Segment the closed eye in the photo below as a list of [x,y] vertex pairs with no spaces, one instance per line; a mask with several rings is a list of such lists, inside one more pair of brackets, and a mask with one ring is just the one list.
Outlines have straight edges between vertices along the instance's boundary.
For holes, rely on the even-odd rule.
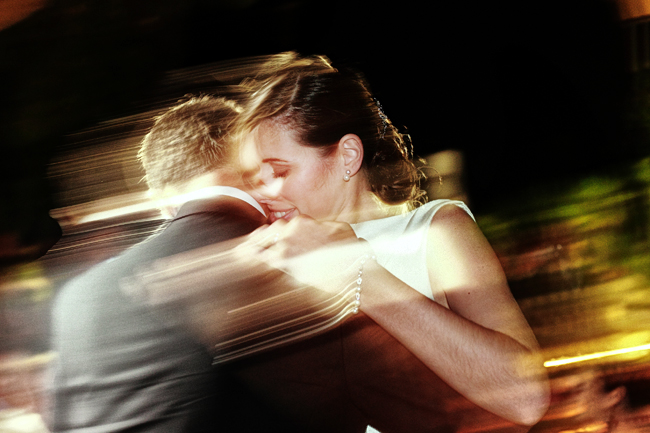
[[283,178],[287,177],[288,173],[288,170],[273,170],[272,175],[273,178]]
[[285,178],[288,176],[289,172],[289,168],[287,164],[284,164],[274,161],[269,163],[269,167],[271,168],[271,176],[274,178]]

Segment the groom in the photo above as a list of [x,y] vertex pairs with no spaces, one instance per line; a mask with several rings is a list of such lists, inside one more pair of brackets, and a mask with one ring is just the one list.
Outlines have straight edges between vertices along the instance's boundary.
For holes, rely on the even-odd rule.
[[[238,188],[240,177],[230,164],[232,149],[225,133],[237,116],[238,106],[226,100],[209,97],[191,99],[171,109],[158,118],[153,127],[143,140],[139,156],[146,172],[147,183],[156,197],[164,200],[160,210],[170,219],[163,230],[114,259],[100,264],[66,285],[57,296],[53,309],[53,349],[57,354],[53,380],[50,429],[54,432],[104,432],[127,431],[150,432],[212,432],[217,424],[215,409],[218,405],[218,377],[212,364],[212,356],[204,345],[175,321],[168,310],[150,307],[125,293],[122,282],[139,268],[155,260],[207,245],[216,244],[247,234],[266,221],[265,212],[251,196]],[[190,287],[177,287],[180,293]]]
[[[271,432],[362,433],[370,423],[384,433],[403,432],[454,431],[462,420],[454,410],[473,408],[472,416],[485,416],[496,423],[500,421],[462,399],[389,334],[362,313],[314,336],[212,366],[216,336],[222,331],[219,320],[245,308],[232,308],[227,302],[262,298],[281,299],[284,294],[302,289],[283,276],[263,277],[249,285],[228,284],[214,272],[194,275],[188,280],[175,282],[169,303],[134,297],[126,283],[141,270],[182,253],[208,250],[227,253],[233,239],[246,235],[266,221],[264,211],[246,190],[233,163],[236,149],[226,135],[237,115],[237,107],[229,101],[209,97],[193,98],[161,115],[145,138],[140,153],[149,186],[158,196],[166,199],[160,210],[171,219],[163,231],[113,260],[100,265],[68,284],[57,297],[53,315],[54,349],[58,354],[54,381],[52,431],[91,432],[137,431],[142,432]],[[271,304],[271,316],[286,317],[297,307],[293,302]],[[213,284],[216,297],[203,302],[201,287]],[[264,310],[250,321],[265,319]]]

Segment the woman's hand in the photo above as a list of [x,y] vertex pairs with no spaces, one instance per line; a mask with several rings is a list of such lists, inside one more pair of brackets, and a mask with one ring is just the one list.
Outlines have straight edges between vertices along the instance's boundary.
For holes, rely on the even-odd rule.
[[302,283],[330,292],[338,292],[351,285],[356,279],[361,257],[371,253],[369,245],[364,241],[358,239],[349,224],[337,222],[323,222],[301,215],[289,221],[279,220],[270,225],[259,228],[249,236],[248,243],[256,246],[256,257],[274,267],[283,270]]

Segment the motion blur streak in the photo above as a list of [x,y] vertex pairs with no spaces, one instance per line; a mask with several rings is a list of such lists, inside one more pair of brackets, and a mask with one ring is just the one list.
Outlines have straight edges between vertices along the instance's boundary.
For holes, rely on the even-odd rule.
[[544,364],[545,367],[552,367],[570,364],[590,360],[623,354],[644,351],[650,350],[650,344],[640,346],[627,348],[608,351],[573,357],[547,361]]
[[[221,363],[287,343],[303,339],[330,329],[354,312],[356,275],[348,281],[335,293],[329,293],[292,282],[285,273],[268,267],[263,263],[254,260],[254,253],[250,250],[259,248],[238,240],[234,242],[224,242],[157,260],[139,269],[134,277],[121,282],[122,289],[132,297],[155,308],[163,308],[169,316],[189,327],[195,335],[213,349],[214,363]],[[179,292],[178,287],[186,289]]]
[[[489,213],[475,213],[477,222],[493,246],[502,263],[514,295],[540,342],[554,388],[550,413],[534,429],[534,433],[597,430],[608,424],[612,431],[640,431],[650,424],[650,358],[648,354],[650,339],[650,297],[650,158],[638,160],[604,175],[573,179],[560,185],[544,184],[527,192],[525,197],[511,197],[512,209],[504,207]],[[151,118],[175,103],[185,93],[199,91],[237,97],[236,82],[252,72],[263,58],[232,61],[169,72],[162,82],[163,91],[155,100],[145,101],[136,113],[103,123],[68,137],[68,142],[58,150],[49,168],[55,206],[51,214],[63,228],[63,238],[38,262],[15,269],[0,281],[3,297],[0,306],[0,340],[6,350],[20,348],[36,356],[21,355],[20,363],[0,358],[5,378],[39,377],[52,354],[47,352],[47,307],[57,287],[63,281],[153,235],[163,222],[157,210],[149,204],[142,172],[136,158],[139,141],[151,124]],[[23,384],[39,382],[27,378],[23,382],[1,383],[0,397],[11,404],[37,413],[42,410],[39,399],[43,391]],[[453,173],[469,169],[446,171],[439,159],[434,167],[442,176],[443,186],[456,186]],[[452,193],[464,198],[472,195],[457,188]],[[249,298],[250,305],[272,306],[273,302],[257,304]],[[462,161],[462,155],[452,155],[455,161]],[[497,430],[486,425],[481,431]]]

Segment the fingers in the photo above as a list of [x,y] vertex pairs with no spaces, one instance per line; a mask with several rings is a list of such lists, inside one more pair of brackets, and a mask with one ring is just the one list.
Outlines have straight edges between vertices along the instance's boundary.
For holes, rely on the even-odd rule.
[[341,243],[348,244],[357,242],[357,238],[349,224],[337,222],[328,222],[318,221],[302,215],[294,218],[290,221],[278,220],[271,224],[259,228],[249,235],[247,243],[258,259],[278,267],[282,261],[314,252],[325,247],[330,248]]
[[270,225],[264,225],[258,228],[249,234],[246,242],[250,245],[258,246],[261,249],[266,249],[271,247],[278,242],[287,223],[286,221],[281,221],[279,220]]
[[264,231],[266,232],[257,235],[249,240],[249,246],[255,250],[259,252],[270,248],[277,244],[280,238],[280,233],[276,232]]
[[281,270],[286,271],[286,260],[283,256],[281,252],[277,251],[276,248],[269,247],[264,249],[259,250],[256,255],[256,258],[262,262],[274,268]]

